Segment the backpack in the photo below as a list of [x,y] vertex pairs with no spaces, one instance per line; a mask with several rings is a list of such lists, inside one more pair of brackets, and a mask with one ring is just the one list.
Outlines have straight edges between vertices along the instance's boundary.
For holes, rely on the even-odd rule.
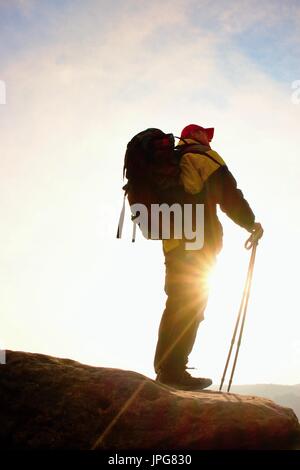
[[[145,230],[142,224],[138,224],[145,238],[150,239],[162,239],[162,234],[161,219],[159,222],[159,226],[156,232],[156,236],[152,237],[153,220],[151,220],[151,208],[153,204],[166,204],[171,205],[181,199],[180,193],[184,192],[179,182],[180,174],[180,168],[179,163],[181,155],[180,149],[175,146],[175,136],[170,133],[167,134],[156,128],[148,128],[134,136],[127,145],[127,149],[125,154],[123,172],[123,178],[126,177],[128,181],[123,188],[124,192],[124,199],[118,227],[117,238],[121,238],[125,209],[125,200],[127,196],[130,207],[133,208],[135,204],[143,204],[147,210],[148,223]],[[132,210],[132,219],[133,223],[137,217],[136,212]],[[133,234],[133,242],[135,239],[136,223],[134,223]]]
[[[145,238],[150,239],[164,239],[162,227],[163,220],[161,214],[158,220],[153,220],[151,216],[153,205],[167,204],[169,207],[174,204],[194,204],[199,202],[199,195],[187,193],[180,183],[180,160],[183,154],[189,151],[203,154],[217,163],[213,158],[205,152],[198,150],[196,144],[187,144],[179,147],[175,146],[175,136],[171,133],[167,134],[156,128],[149,128],[135,135],[127,145],[124,161],[123,172],[123,180],[125,176],[128,181],[123,188],[124,192],[123,207],[120,215],[117,234],[117,238],[121,238],[125,212],[125,202],[126,196],[132,212],[133,232],[132,241],[135,241],[136,225],[140,228]],[[147,209],[147,224],[136,223],[138,217],[133,207],[137,204],[141,204]],[[170,212],[170,239],[174,234],[174,214]]]

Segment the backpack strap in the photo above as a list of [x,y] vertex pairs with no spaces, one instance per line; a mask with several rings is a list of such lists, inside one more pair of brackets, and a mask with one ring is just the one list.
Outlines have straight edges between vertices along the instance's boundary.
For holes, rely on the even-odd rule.
[[116,238],[119,239],[120,239],[122,235],[122,231],[124,222],[125,211],[126,189],[124,195],[123,199],[123,203],[119,218],[117,233]]
[[133,229],[132,238],[132,242],[135,242],[136,236],[136,225],[137,225],[134,219],[133,220]]
[[178,151],[182,154],[180,155],[182,155],[189,152],[207,156],[207,157],[219,166],[221,167],[223,165],[219,162],[213,157],[203,150],[197,149],[198,145],[196,144],[187,144],[181,147],[183,148]]
[[198,153],[201,154],[202,154],[206,156],[220,167],[223,165],[219,162],[213,157],[207,153],[205,151],[204,153],[200,152]]

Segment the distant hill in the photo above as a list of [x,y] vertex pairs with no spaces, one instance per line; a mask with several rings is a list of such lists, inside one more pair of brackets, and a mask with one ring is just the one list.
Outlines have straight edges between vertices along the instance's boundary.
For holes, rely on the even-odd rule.
[[[287,385],[265,384],[254,384],[252,385],[237,385],[231,387],[231,392],[241,394],[258,396],[268,398],[283,406],[287,407],[292,408],[300,421],[300,384],[294,385]],[[227,389],[224,387],[224,391]]]

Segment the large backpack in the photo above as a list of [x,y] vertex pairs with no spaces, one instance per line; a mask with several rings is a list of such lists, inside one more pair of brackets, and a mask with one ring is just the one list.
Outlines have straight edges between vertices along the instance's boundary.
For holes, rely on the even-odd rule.
[[[175,146],[175,137],[172,133],[167,134],[159,129],[153,128],[149,128],[139,133],[132,138],[128,144],[124,159],[123,176],[127,178],[128,182],[123,188],[125,192],[124,197],[123,210],[122,208],[118,229],[117,238],[121,237],[125,208],[125,198],[127,197],[131,208],[136,204],[142,204],[147,208],[148,222],[146,232],[141,225],[139,225],[144,236],[148,239],[153,239],[151,232],[152,221],[151,220],[151,205],[156,204],[166,204],[171,205],[175,202],[179,202],[180,198],[180,194],[184,192],[182,187],[179,182],[180,172],[180,168],[179,163],[181,155],[180,149]],[[159,226],[158,235],[155,239],[162,239],[162,228]],[[133,213],[132,218],[133,222],[137,214]],[[133,242],[135,238],[135,228],[136,224],[134,224],[134,229]]]
[[[148,219],[145,230],[142,224],[138,224],[145,238],[150,239],[163,239],[163,234],[162,225],[163,219],[159,217],[157,230],[152,230],[154,221],[151,218],[151,206],[157,204],[159,205],[164,204],[171,206],[176,203],[182,205],[187,204],[194,204],[200,201],[199,194],[188,194],[180,183],[180,160],[183,154],[189,151],[203,154],[217,163],[212,157],[205,152],[197,149],[197,145],[193,144],[187,144],[179,147],[175,146],[175,136],[171,133],[167,134],[156,128],[149,128],[134,136],[128,144],[124,159],[123,178],[126,177],[128,181],[122,189],[125,191],[124,196],[123,207],[120,216],[117,235],[117,238],[121,238],[122,229],[124,220],[125,208],[125,200],[127,196],[131,209],[137,204],[141,204],[147,208]],[[170,212],[170,224],[171,238],[174,233],[174,215]],[[132,210],[132,219],[134,223],[133,230],[133,241],[135,240],[136,222],[135,224],[136,212]]]

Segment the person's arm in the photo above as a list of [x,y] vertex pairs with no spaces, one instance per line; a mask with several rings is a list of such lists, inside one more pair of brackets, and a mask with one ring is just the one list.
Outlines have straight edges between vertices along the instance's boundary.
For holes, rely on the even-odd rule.
[[245,199],[241,190],[237,188],[237,183],[231,172],[229,170],[227,166],[222,166],[218,171],[217,192],[217,198],[216,202],[220,205],[221,210],[236,223],[250,232],[255,228],[255,216],[246,199]]

